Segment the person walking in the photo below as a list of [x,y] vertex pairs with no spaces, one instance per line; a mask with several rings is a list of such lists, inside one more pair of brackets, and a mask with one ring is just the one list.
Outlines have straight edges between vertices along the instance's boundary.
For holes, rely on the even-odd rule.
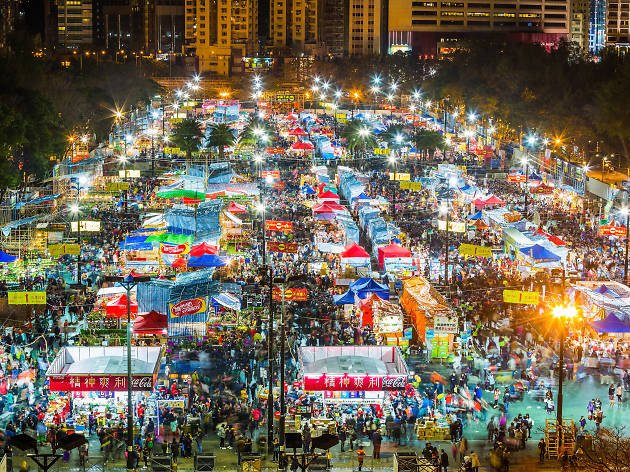
[[448,455],[444,449],[441,449],[440,458],[440,462],[439,467],[440,465],[440,472],[447,472],[449,464],[449,459]]
[[544,460],[546,445],[544,438],[541,438],[538,444],[539,454],[539,462],[543,464]]
[[621,384],[617,384],[616,392],[617,402],[617,407],[621,407],[622,401],[623,392],[623,388]]
[[375,430],[372,435],[373,451],[373,458],[376,459],[380,459],[380,448],[381,450],[382,437],[379,431],[380,430]]
[[471,452],[469,456],[473,472],[478,472],[479,470],[480,465],[480,461],[476,452],[472,451]]
[[364,450],[360,447],[357,450],[358,470],[359,471],[363,470],[362,469],[364,458],[366,454]]

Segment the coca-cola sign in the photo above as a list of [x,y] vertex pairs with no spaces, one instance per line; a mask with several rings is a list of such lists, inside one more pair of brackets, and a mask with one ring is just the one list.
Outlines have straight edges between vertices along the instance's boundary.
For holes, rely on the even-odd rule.
[[[49,376],[49,387],[51,391],[71,391],[75,392],[82,391],[127,391],[127,376],[123,375],[99,375],[95,376],[79,375],[62,375],[60,376]],[[132,378],[132,390],[137,391],[152,391],[155,383],[155,378],[151,375],[134,375]]]
[[205,312],[206,310],[206,304],[204,298],[196,298],[192,299],[181,301],[175,304],[170,304],[170,310],[171,318],[175,318],[188,315]]
[[304,390],[309,391],[391,391],[404,390],[408,379],[403,375],[394,376],[390,375],[336,375],[322,374],[314,376],[306,376],[304,379]]
[[164,254],[173,255],[177,255],[186,254],[188,251],[188,245],[186,244],[180,244],[178,245],[162,245],[160,249],[160,251]]

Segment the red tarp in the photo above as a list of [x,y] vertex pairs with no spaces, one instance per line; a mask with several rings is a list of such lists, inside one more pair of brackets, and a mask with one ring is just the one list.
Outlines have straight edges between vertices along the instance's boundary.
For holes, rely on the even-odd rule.
[[289,135],[292,136],[305,136],[309,134],[299,127],[296,127],[288,132]]
[[565,242],[556,236],[551,236],[547,239],[551,242],[557,246],[565,246],[566,244],[566,242]]
[[[119,318],[123,317],[127,315],[127,294],[121,294],[106,304],[106,312],[108,317],[112,317]],[[138,305],[136,301],[132,299],[130,302],[130,311],[132,315],[137,314],[138,310]]]
[[341,254],[341,258],[353,258],[370,257],[369,253],[363,248],[354,242],[344,247],[344,248]]
[[334,213],[334,210],[329,205],[325,204],[319,204],[321,205],[316,205],[312,207],[313,213],[316,214],[330,213]]
[[205,254],[209,254],[216,255],[218,254],[218,246],[212,245],[206,242],[201,243],[196,245],[191,248],[190,253],[190,257],[199,257]]
[[247,213],[245,206],[244,206],[233,201],[231,201],[227,209],[229,212],[234,213]]
[[484,203],[486,205],[503,205],[506,203],[494,195],[492,195],[492,196],[485,200]]
[[292,149],[297,150],[310,150],[314,149],[314,148],[313,144],[306,142],[296,141],[291,147]]
[[167,316],[156,311],[152,310],[151,312],[139,314],[135,319],[133,323],[133,332],[137,334],[156,334],[154,335],[166,334],[168,320]]
[[171,265],[171,267],[176,268],[182,268],[187,266],[187,261],[184,259],[180,257],[176,257]]
[[340,197],[336,194],[333,192],[329,190],[327,190],[327,191],[319,195],[318,199],[333,199],[340,200]]
[[348,210],[346,207],[338,203],[332,202],[327,202],[324,204],[328,206],[332,209],[338,211],[342,211],[347,212]]
[[378,248],[378,260],[380,268],[383,269],[384,267],[384,260],[387,258],[402,258],[411,257],[412,255],[411,251],[397,244],[393,243],[390,245]]

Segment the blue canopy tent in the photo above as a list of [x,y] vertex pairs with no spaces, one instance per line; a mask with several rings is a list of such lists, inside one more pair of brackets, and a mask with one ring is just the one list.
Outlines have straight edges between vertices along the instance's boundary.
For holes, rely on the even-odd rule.
[[468,216],[468,220],[481,220],[482,218],[482,210],[478,211],[472,215]]
[[600,287],[593,291],[595,292],[602,295],[607,295],[615,298],[619,298],[620,296],[618,293],[613,290],[609,288],[604,284],[603,283]]
[[529,180],[533,180],[542,181],[542,177],[534,172],[533,171],[529,177]]
[[471,188],[469,184],[467,184],[465,185],[459,189],[459,190],[463,192],[469,190]]
[[2,251],[0,251],[0,263],[11,263],[16,261],[17,257],[9,255]]
[[223,267],[227,265],[227,263],[225,259],[221,257],[214,254],[205,254],[198,257],[191,257],[188,262],[187,267]]
[[381,299],[388,300],[389,298],[389,288],[387,285],[381,284],[371,278],[361,278],[356,281],[350,284],[350,290],[355,293],[361,299],[366,298],[369,294],[374,293],[378,295]]
[[304,185],[306,186],[302,187],[302,192],[306,194],[311,195],[317,194],[317,193],[311,186],[307,185]]
[[523,253],[529,256],[533,259],[537,261],[543,260],[548,261],[557,261],[561,259],[561,257],[555,254],[541,245],[537,244],[520,250]]
[[335,305],[355,304],[355,298],[356,294],[352,290],[348,290],[346,293],[337,295],[333,295],[333,301]]
[[352,198],[352,200],[370,200],[370,197],[366,194],[363,192],[360,193],[360,194]]
[[588,324],[599,333],[630,333],[630,326],[619,319],[614,313],[610,313],[605,319],[592,322]]

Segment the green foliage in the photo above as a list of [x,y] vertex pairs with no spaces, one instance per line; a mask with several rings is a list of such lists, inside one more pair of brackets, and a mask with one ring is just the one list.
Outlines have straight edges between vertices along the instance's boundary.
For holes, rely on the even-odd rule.
[[411,137],[411,141],[417,151],[427,152],[432,156],[436,149],[443,149],[446,147],[446,143],[442,134],[438,132],[423,128],[414,131]]
[[397,124],[391,124],[385,131],[381,136],[381,137],[387,144],[389,148],[394,149],[398,149],[402,147],[408,139],[407,134],[403,125]]
[[207,141],[207,147],[218,147],[220,159],[224,159],[224,147],[233,145],[235,141],[235,137],[231,128],[225,124],[215,124],[210,126],[209,131],[209,135]]
[[[263,145],[271,142],[274,130],[268,122],[257,117],[254,117],[248,122],[239,135],[239,144],[246,145],[248,144],[253,145],[258,143]],[[267,140],[262,139],[263,136],[267,136]]]
[[356,150],[364,152],[369,148],[374,148],[377,144],[376,139],[371,129],[367,123],[359,119],[354,119],[345,126],[342,133],[342,137],[346,140],[347,146],[354,156]]
[[200,147],[203,136],[198,120],[186,118],[175,125],[172,132],[171,141],[178,147],[185,152],[188,160],[190,160],[192,153],[197,151]]

